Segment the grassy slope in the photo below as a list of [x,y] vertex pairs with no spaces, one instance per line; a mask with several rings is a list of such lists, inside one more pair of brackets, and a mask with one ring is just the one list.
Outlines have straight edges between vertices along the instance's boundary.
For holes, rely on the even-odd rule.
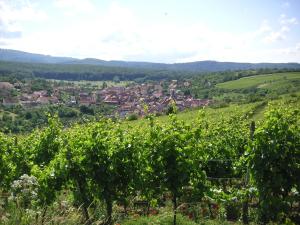
[[[212,108],[204,108],[203,111],[205,112],[205,116],[209,119],[217,120],[221,118],[222,116],[225,117],[232,115],[235,112],[240,111],[244,114],[250,114],[249,119],[250,119],[255,115],[250,112],[255,112],[257,107],[262,107],[264,108],[266,106],[261,106],[262,102],[255,102],[257,103],[253,103],[240,105],[233,104],[228,107],[214,109]],[[191,124],[198,118],[199,118],[199,110],[201,109],[193,109],[195,110],[190,110],[178,113],[177,116],[179,120],[183,120]],[[149,124],[149,121],[145,118],[133,121],[124,121],[122,125],[126,127],[139,128],[143,129],[145,127]],[[166,123],[170,120],[168,120],[168,116],[161,116],[156,118],[157,123]],[[258,119],[262,116],[260,116],[256,119]]]
[[[279,99],[268,102],[258,102],[246,104],[232,104],[227,107],[214,109],[209,107],[202,110],[205,112],[205,117],[209,119],[216,120],[220,119],[222,116],[225,117],[232,115],[238,111],[248,116],[249,121],[259,121],[263,120],[265,110],[267,109],[269,103],[274,104],[282,102],[285,104],[289,103],[296,108],[300,108],[300,91],[292,96],[289,94],[282,95]],[[190,124],[198,118],[200,109],[195,109],[186,111],[177,114],[178,119],[183,120]],[[142,129],[146,127],[149,123],[148,119],[144,118],[133,121],[125,121],[121,124],[125,127]],[[159,123],[166,123],[169,121],[168,116],[160,116],[155,119]]]
[[258,75],[249,77],[245,77],[237,80],[225,82],[223,83],[217,84],[217,87],[227,89],[231,89],[231,90],[248,88],[255,87],[259,88],[272,89],[272,90],[284,87],[284,86],[288,86],[290,85],[299,87],[300,81],[300,72],[289,72],[285,73],[278,73],[274,74]]

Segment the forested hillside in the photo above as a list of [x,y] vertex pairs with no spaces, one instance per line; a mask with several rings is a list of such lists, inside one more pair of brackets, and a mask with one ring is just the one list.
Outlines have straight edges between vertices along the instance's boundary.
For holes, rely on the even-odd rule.
[[300,64],[296,63],[240,63],[230,62],[206,61],[202,61],[182,63],[174,63],[170,64],[164,63],[140,62],[130,61],[115,61],[117,60],[107,61],[93,58],[79,59],[64,57],[54,57],[46,55],[36,54],[13,50],[5,49],[0,49],[0,60],[5,61],[17,62],[36,63],[64,64],[95,65],[107,67],[127,68],[161,70],[182,71],[199,72],[197,73],[206,72],[214,72],[230,70],[245,70],[268,69],[300,69]]
[[[170,70],[164,69],[160,70],[156,69],[134,67],[132,68],[114,67],[82,64],[55,64],[33,63],[24,63],[0,61],[0,75],[12,75],[20,77],[18,78],[31,77],[39,77],[47,79],[70,80],[89,80],[93,81],[102,80],[134,80],[138,82],[143,82],[148,80],[177,79],[181,80],[187,78],[191,78],[209,74],[230,74],[230,76],[224,76],[223,80],[234,79],[233,72],[227,69],[222,72],[210,73],[192,71],[186,70]],[[275,72],[293,71],[297,71],[300,69],[296,66],[294,67],[277,69],[272,67],[272,68],[251,69],[247,71],[242,70],[238,73],[239,77],[234,78],[236,79],[245,76]]]
[[179,71],[157,70],[150,69],[134,68],[109,67],[105,66],[72,64],[50,64],[24,63],[10,62],[0,61],[0,75],[10,74],[14,74],[22,76],[32,76],[44,78],[48,79],[69,80],[111,80],[115,79],[122,80],[143,80],[141,81],[149,80],[170,79],[182,77],[194,74],[190,72]]

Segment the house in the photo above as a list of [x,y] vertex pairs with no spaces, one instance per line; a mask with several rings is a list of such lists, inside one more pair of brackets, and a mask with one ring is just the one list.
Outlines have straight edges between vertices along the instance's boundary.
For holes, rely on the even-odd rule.
[[163,96],[162,92],[158,91],[156,91],[152,94],[153,96],[153,97],[157,98],[157,99],[162,97]]
[[84,98],[89,96],[89,94],[85,92],[80,92],[79,95],[80,98]]
[[59,103],[59,99],[55,96],[53,96],[50,98],[49,99],[52,104],[58,104]]
[[131,104],[126,104],[122,106],[121,106],[119,110],[119,113],[120,117],[123,117],[132,112],[133,112],[133,108]]
[[186,81],[182,84],[186,87],[188,87],[192,84],[190,82]]
[[59,90],[58,89],[54,89],[53,94],[53,96],[59,97]]
[[81,92],[80,94],[79,92],[79,104],[82,105],[87,105],[96,104],[96,95],[93,93],[91,97],[89,94],[85,92]]
[[5,106],[12,106],[20,104],[19,103],[19,99],[15,98],[3,98],[2,104]]
[[0,82],[0,89],[5,89],[9,90],[14,88],[14,87],[11,83],[7,82]]
[[34,98],[31,97],[33,96],[25,93],[24,93],[20,96],[20,100],[23,101],[30,101]]
[[119,104],[119,100],[117,96],[108,95],[108,97],[107,95],[103,101],[104,103],[111,104]]
[[206,99],[193,99],[191,102],[191,107],[192,107],[207,106],[211,101],[212,100]]
[[70,96],[70,99],[69,104],[76,104],[77,103],[76,100],[75,96]]
[[13,84],[14,88],[19,89],[20,89],[24,86],[23,85],[21,82],[17,82]]
[[97,103],[96,102],[96,100],[90,96],[86,96],[88,97],[80,97],[79,102],[80,105],[89,105]]
[[20,101],[21,105],[25,107],[31,107],[39,105],[37,103],[37,102],[29,100],[23,100],[25,101]]
[[154,85],[154,90],[160,91],[164,90],[163,89],[161,85],[156,85],[158,84]]
[[49,104],[49,98],[47,97],[41,96],[35,101],[39,104]]
[[35,91],[34,90],[33,95],[40,97],[47,97],[48,95],[46,90],[41,90],[43,91]]
[[179,110],[183,110],[185,107],[184,101],[176,101],[176,106]]
[[169,93],[172,98],[174,98],[176,95],[176,90],[172,88],[170,90],[169,88]]

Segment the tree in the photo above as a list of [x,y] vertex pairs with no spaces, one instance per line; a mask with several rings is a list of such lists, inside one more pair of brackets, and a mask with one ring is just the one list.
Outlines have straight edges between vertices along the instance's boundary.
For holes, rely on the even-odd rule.
[[102,85],[102,89],[104,89],[108,87],[107,83],[104,81]]
[[113,82],[118,83],[120,82],[120,77],[118,76],[114,76],[113,78]]
[[80,108],[80,112],[84,114],[87,114],[94,115],[95,113],[93,108],[85,105],[81,105]]

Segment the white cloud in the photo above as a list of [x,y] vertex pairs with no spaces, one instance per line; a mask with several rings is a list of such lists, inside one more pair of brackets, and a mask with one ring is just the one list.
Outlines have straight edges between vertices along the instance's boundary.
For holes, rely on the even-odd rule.
[[27,21],[43,21],[47,19],[47,15],[43,12],[36,9],[36,4],[32,2],[28,1],[24,1],[18,0],[13,2],[9,1],[0,1],[0,12],[1,20],[6,22],[9,23],[15,23]]
[[290,6],[290,2],[287,1],[283,3],[282,6],[284,8],[289,8]]
[[294,25],[298,24],[298,22],[297,18],[293,17],[289,18],[284,14],[281,14],[279,19],[279,23],[282,25]]
[[286,36],[283,31],[279,31],[275,32],[272,32],[267,36],[264,38],[264,42],[267,43],[273,43],[279,41],[285,40],[286,38]]
[[276,49],[273,51],[275,56],[276,55],[277,55],[285,58],[287,62],[298,62],[299,64],[300,54],[300,41],[293,46],[288,47],[284,48]]
[[15,0],[17,1],[0,1],[0,39],[1,43],[7,44],[8,40],[5,39],[20,38],[23,32],[22,25],[25,22],[41,22],[47,20],[47,15],[44,13],[36,9],[36,5],[29,1]]
[[[54,4],[62,10],[60,11],[66,14],[74,12],[77,13],[84,13],[89,12],[89,17],[83,17],[67,27],[57,27],[55,31],[45,29],[27,33],[18,39],[12,39],[6,40],[5,47],[40,53],[60,56],[87,57],[94,57],[109,60],[126,60],[176,62],[182,62],[202,60],[239,61],[259,62],[260,61],[281,61],[298,56],[294,54],[288,54],[286,58],[282,58],[282,50],[267,50],[258,48],[267,43],[273,43],[280,40],[284,40],[287,36],[292,24],[289,21],[284,24],[279,23],[280,29],[274,29],[267,20],[262,21],[256,30],[243,33],[233,33],[214,30],[208,25],[204,23],[185,24],[164,22],[157,24],[146,25],[135,13],[128,8],[116,2],[111,2],[109,8],[99,13],[93,6],[92,1],[74,0],[57,0]],[[285,17],[283,19],[290,19]]]
[[287,26],[282,26],[280,30],[282,32],[289,32],[290,30],[291,29]]
[[54,7],[55,5],[58,9],[59,8],[64,11],[64,12],[67,16],[72,15],[74,15],[82,13],[89,13],[93,12],[95,8],[93,4],[90,0],[55,0],[54,3]]
[[261,34],[268,32],[272,30],[271,26],[269,25],[269,21],[267,20],[263,20],[263,22],[261,24],[260,28],[258,29],[258,33]]
[[292,29],[290,27],[293,25],[297,25],[298,23],[297,19],[295,17],[291,18],[288,18],[285,14],[281,14],[278,21],[279,21],[280,29],[278,30],[273,30],[270,26],[269,29],[269,33],[264,37],[263,42],[269,44],[274,43],[280,41],[286,40],[288,32]]

